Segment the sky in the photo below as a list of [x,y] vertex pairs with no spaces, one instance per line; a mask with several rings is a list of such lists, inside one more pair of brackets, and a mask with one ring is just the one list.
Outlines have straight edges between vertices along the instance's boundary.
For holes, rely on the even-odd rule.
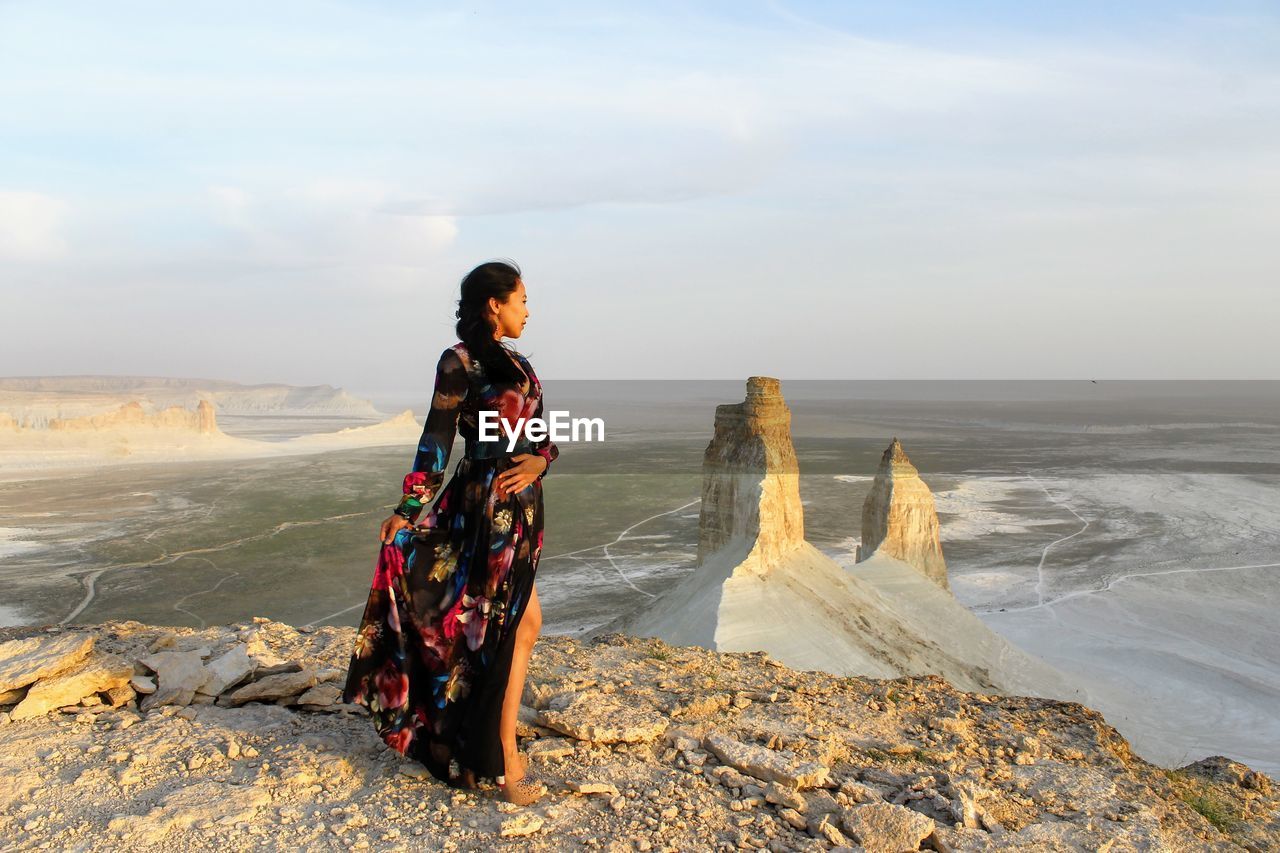
[[518,346],[548,383],[556,379],[1067,379],[1277,379],[1280,358],[1280,5],[1236,2],[906,3],[477,3],[345,2],[91,3],[0,0],[0,375],[123,374],[333,385],[377,393],[429,386],[440,351],[451,344],[459,281],[472,266],[510,257],[523,268],[531,317]]

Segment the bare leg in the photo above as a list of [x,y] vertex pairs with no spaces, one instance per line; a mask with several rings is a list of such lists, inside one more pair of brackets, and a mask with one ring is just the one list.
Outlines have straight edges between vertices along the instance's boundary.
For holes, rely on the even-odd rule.
[[512,782],[524,775],[519,760],[516,731],[520,700],[522,696],[530,655],[541,628],[542,616],[535,584],[532,589],[516,634],[507,684],[500,719],[499,735],[503,747],[505,768],[508,772],[504,774],[507,782]]

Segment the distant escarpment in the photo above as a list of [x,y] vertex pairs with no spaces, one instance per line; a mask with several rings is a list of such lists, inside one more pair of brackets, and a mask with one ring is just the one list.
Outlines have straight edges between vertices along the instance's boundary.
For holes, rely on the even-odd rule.
[[200,400],[192,410],[177,404],[158,410],[133,400],[103,412],[75,416],[27,417],[20,420],[10,413],[0,411],[0,430],[16,435],[47,433],[89,433],[166,431],[187,432],[208,435],[220,435],[215,409],[208,400]]
[[149,414],[137,400],[124,404],[114,411],[93,415],[70,418],[53,418],[48,421],[46,429],[54,432],[103,431],[124,428],[158,429],[188,431],[204,434],[219,433],[214,408],[207,400],[200,400],[194,411],[176,405]]
[[79,418],[107,413],[128,402],[136,402],[149,412],[175,406],[193,410],[205,400],[221,415],[317,416],[377,419],[384,418],[369,402],[330,385],[296,386],[275,383],[248,385],[223,380],[159,377],[87,376],[19,377],[0,378],[0,410],[28,428],[44,428],[51,419]]
[[0,829],[8,847],[24,849],[183,850],[297,849],[460,850],[869,851],[1211,851],[1280,849],[1280,799],[1273,778],[1219,755],[1169,770],[1146,763],[1095,710],[1073,702],[960,691],[939,677],[850,678],[789,668],[764,652],[724,653],[610,633],[585,643],[568,637],[543,637],[534,647],[516,729],[532,771],[546,782],[550,793],[525,810],[500,802],[489,779],[473,790],[452,789],[432,779],[422,765],[387,748],[361,706],[340,704],[340,687],[356,636],[352,627],[297,628],[257,617],[250,622],[192,630],[128,622],[0,629]]
[[227,435],[220,428],[214,407],[208,400],[200,400],[190,409],[177,405],[159,409],[134,400],[94,414],[62,415],[43,418],[25,418],[21,421],[0,412],[0,472],[11,475],[34,471],[52,472],[128,462],[151,462],[222,458],[235,454],[250,456],[273,450],[269,445]]
[[[224,391],[190,388],[174,397],[174,390],[190,380],[140,384],[137,390],[152,394],[121,402],[106,391],[126,386],[127,382],[75,383],[69,381],[0,379],[0,393],[0,474],[15,476],[49,476],[63,470],[131,463],[267,458],[350,448],[412,444],[422,430],[410,409],[386,419],[365,403],[325,385],[314,396],[303,393],[313,389],[292,389],[287,386],[263,386],[253,389]],[[303,432],[286,440],[268,441],[224,432],[219,421],[221,414],[245,415],[281,417],[289,430]],[[330,419],[359,425],[319,432],[304,430],[331,425]],[[360,411],[361,417],[335,416],[344,412]],[[187,400],[162,407],[156,401]],[[371,424],[363,416],[367,411],[378,418]],[[235,424],[231,433],[238,433],[243,424]],[[98,381],[117,377],[87,377]]]

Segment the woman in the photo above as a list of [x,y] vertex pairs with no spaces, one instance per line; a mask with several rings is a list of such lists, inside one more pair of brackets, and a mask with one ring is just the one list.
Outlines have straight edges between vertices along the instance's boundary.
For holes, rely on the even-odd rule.
[[[455,787],[475,788],[479,777],[493,778],[508,801],[526,805],[540,797],[545,787],[530,777],[516,741],[517,713],[531,650],[542,621],[534,580],[543,541],[542,477],[559,450],[548,438],[531,443],[520,428],[514,449],[504,427],[497,426],[498,440],[481,441],[480,412],[495,411],[514,428],[518,418],[543,417],[542,387],[528,359],[501,342],[503,337],[520,338],[528,316],[526,291],[518,266],[496,261],[477,266],[462,280],[456,328],[460,341],[442,352],[436,369],[434,394],[411,472],[404,479],[402,500],[381,528],[382,546],[342,698],[368,706],[378,734],[393,748],[422,762],[435,777]],[[447,485],[440,489],[455,437],[460,429],[465,441],[465,454]],[[438,493],[438,500],[419,525],[421,509]]]

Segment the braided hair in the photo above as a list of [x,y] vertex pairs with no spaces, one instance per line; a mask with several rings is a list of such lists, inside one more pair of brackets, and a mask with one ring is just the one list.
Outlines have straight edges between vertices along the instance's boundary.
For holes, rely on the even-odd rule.
[[461,281],[461,292],[456,312],[456,333],[473,359],[481,364],[490,382],[510,382],[519,386],[526,378],[511,358],[519,352],[504,342],[493,338],[497,327],[491,317],[488,301],[491,296],[504,304],[517,288],[521,275],[519,267],[514,262],[494,260],[481,264],[469,272]]

